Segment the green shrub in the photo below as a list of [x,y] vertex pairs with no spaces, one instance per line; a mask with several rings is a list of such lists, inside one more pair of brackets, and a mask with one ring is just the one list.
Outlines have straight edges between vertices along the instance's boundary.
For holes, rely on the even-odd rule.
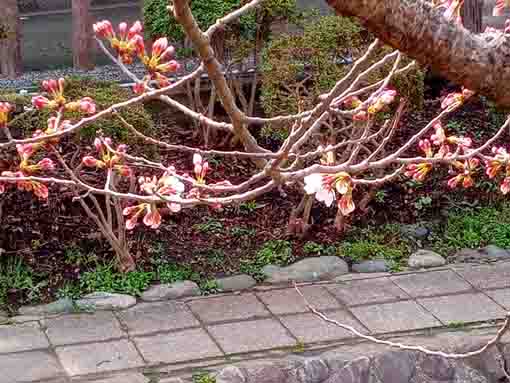
[[[304,101],[304,109],[309,109],[317,102],[318,96],[331,89],[350,69],[352,65],[342,63],[343,58],[348,57],[358,58],[372,40],[370,35],[353,18],[337,16],[323,16],[315,22],[311,22],[306,25],[302,35],[283,35],[272,40],[264,50],[261,69],[262,73],[262,104],[265,111],[268,115],[295,113],[298,108],[298,101]],[[423,101],[424,83],[424,75],[421,70],[417,69],[402,75],[395,76],[390,83],[403,96],[411,100],[413,105],[421,106]],[[369,80],[373,82],[382,79],[388,72],[392,64],[388,64],[375,72]],[[379,59],[389,52],[390,47],[383,47],[376,53],[374,60]],[[309,76],[300,91],[295,91],[297,85]],[[411,61],[407,57],[401,61],[401,66]]]
[[100,291],[101,292],[112,292],[123,293],[138,296],[149,287],[150,283],[155,279],[155,272],[136,271],[125,273],[124,274],[116,272],[111,265],[97,267],[95,270],[86,272],[81,276],[80,285],[81,289],[85,292],[88,293]]
[[[94,99],[98,107],[98,110],[102,110],[112,105],[129,99],[132,95],[130,91],[121,87],[117,84],[113,82],[101,81],[90,79],[73,77],[66,79],[65,95],[68,100],[76,100],[85,97],[90,97]],[[79,135],[85,138],[90,138],[94,136],[98,130],[102,130],[104,134],[111,137],[127,143],[131,143],[136,142],[132,134],[122,124],[119,120],[112,116],[106,116],[86,126],[80,130]],[[143,133],[150,134],[154,132],[154,125],[151,117],[142,104],[138,104],[119,110],[120,115],[127,121],[132,124]],[[38,129],[44,129],[47,124],[47,120],[50,114],[48,111],[40,111],[34,110],[24,114],[14,121],[13,126],[14,130],[26,135]],[[22,102],[26,105],[30,105],[30,97],[25,97],[12,95],[7,97],[14,97],[18,102]],[[66,113],[64,118],[75,119],[80,118],[80,115],[73,113]]]
[[341,256],[349,258],[356,262],[371,259],[385,259],[390,261],[399,262],[403,259],[406,253],[404,248],[379,243],[372,240],[359,240],[355,241],[342,243],[339,250]]
[[[146,0],[144,3],[144,24],[146,32],[150,38],[156,38],[166,36],[173,40],[183,41],[184,36],[184,32],[182,28],[175,19],[167,10],[168,0]],[[210,26],[217,20],[240,6],[242,2],[241,0],[193,0],[191,3],[191,10],[199,25],[202,29],[206,29]],[[246,35],[254,31],[254,20],[252,16],[244,17],[241,18],[240,25],[239,24],[241,34]]]
[[500,208],[492,207],[485,207],[478,210],[465,210],[453,212],[449,215],[445,230],[444,241],[443,247],[450,251],[463,248],[477,248],[492,244],[504,248],[510,248],[510,206],[506,205]]

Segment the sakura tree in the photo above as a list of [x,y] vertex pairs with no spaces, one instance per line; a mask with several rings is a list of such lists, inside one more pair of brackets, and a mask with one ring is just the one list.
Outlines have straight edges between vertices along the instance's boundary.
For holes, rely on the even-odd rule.
[[[510,156],[505,148],[497,145],[508,127],[509,120],[485,143],[478,145],[469,137],[451,135],[444,127],[449,115],[474,97],[474,92],[465,88],[444,98],[441,112],[424,126],[420,126],[396,149],[389,148],[408,102],[389,86],[394,75],[408,72],[416,63],[402,64],[402,54],[398,51],[390,52],[382,58],[373,59],[382,42],[375,40],[328,93],[322,95],[313,108],[293,114],[264,118],[252,116],[240,107],[239,93],[234,91],[210,43],[211,37],[228,23],[260,6],[264,1],[254,0],[219,20],[206,31],[199,29],[186,0],[174,0],[169,9],[183,28],[202,62],[196,70],[178,79],[171,77],[181,66],[174,58],[175,51],[166,38],[160,38],[147,50],[142,34],[142,24],[137,22],[130,26],[123,22],[116,28],[107,20],[94,24],[95,38],[102,49],[135,83],[131,99],[99,111],[90,97],[74,100],[67,97],[65,79],[51,79],[43,83],[44,93],[33,98],[34,108],[52,111],[46,127],[39,127],[31,137],[13,137],[9,124],[10,104],[0,103],[0,126],[6,138],[0,144],[2,150],[16,149],[17,158],[0,177],[0,192],[30,192],[40,199],[52,198],[48,185],[64,185],[73,190],[76,200],[95,223],[116,254],[119,268],[124,271],[134,270],[135,262],[129,251],[127,232],[141,225],[155,229],[161,225],[163,210],[177,215],[183,209],[204,205],[213,209],[254,199],[275,189],[283,194],[300,193],[303,199],[290,215],[289,228],[290,234],[300,234],[307,230],[312,203],[316,200],[337,209],[335,225],[339,231],[344,230],[346,218],[365,208],[371,192],[387,182],[396,182],[404,176],[424,182],[430,173],[441,167],[449,167],[451,175],[446,181],[451,188],[472,186],[475,178],[486,175],[500,183],[501,192],[505,194],[510,191]],[[158,99],[197,121],[197,125],[240,142],[244,150],[216,150],[169,143],[143,134],[116,112],[123,108],[152,99]],[[189,168],[179,170],[171,163],[156,162],[132,153],[130,148],[99,133],[90,152],[73,168],[59,150],[60,142],[96,120],[106,116],[119,119],[130,133],[149,143],[189,159]],[[185,87],[206,72],[215,94],[220,100],[230,121],[219,121],[208,114],[176,100],[168,95],[180,87]],[[210,175],[214,170],[207,160],[210,155],[220,156],[226,161],[233,157],[253,160],[257,170],[242,182],[235,184],[226,179],[212,182]],[[277,150],[273,151],[263,147],[256,139],[258,129],[274,125],[287,127],[289,135]],[[127,67],[137,59],[146,67],[146,76],[138,79]],[[370,81],[372,73],[390,65],[384,79]],[[456,8],[446,7],[446,15],[452,23],[457,23]],[[100,176],[100,182],[89,182],[84,176],[89,171]],[[75,120],[64,119],[64,113],[71,111],[81,115]],[[153,174],[147,177],[147,168]]]

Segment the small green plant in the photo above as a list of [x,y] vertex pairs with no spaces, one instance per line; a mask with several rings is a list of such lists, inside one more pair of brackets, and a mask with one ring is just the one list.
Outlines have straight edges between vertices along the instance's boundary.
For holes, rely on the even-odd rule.
[[463,135],[467,132],[467,128],[463,123],[458,121],[452,120],[447,123],[446,128],[448,133],[453,133],[461,135]]
[[135,271],[122,274],[115,271],[114,270],[112,265],[104,265],[102,266],[98,266],[95,270],[86,272],[81,276],[80,285],[81,289],[88,293],[97,291],[106,292],[113,292],[124,293],[137,296],[141,295],[142,292],[147,289],[156,276],[154,272]]
[[57,298],[61,299],[64,298],[68,298],[74,300],[80,298],[82,295],[79,284],[70,282],[66,282],[61,288],[59,288],[56,294]]
[[208,263],[213,266],[217,267],[223,265],[225,262],[225,254],[223,250],[221,249],[211,249],[206,252],[206,256],[207,262]]
[[221,292],[221,289],[216,280],[202,280],[198,282],[201,292],[201,294],[205,296],[208,295],[212,295]]
[[298,339],[294,347],[293,348],[293,352],[296,353],[304,353],[306,350],[306,346],[304,342],[300,339]]
[[432,204],[432,198],[429,196],[421,196],[415,201],[414,205],[416,210],[421,211],[425,210],[425,209],[430,207]]
[[448,252],[458,249],[467,248],[479,248],[491,244],[504,248],[510,248],[510,205],[504,205],[499,207],[485,207],[477,209],[461,209],[453,211],[449,214],[447,223],[444,232],[444,239],[442,245],[448,249]]
[[87,254],[83,253],[80,248],[72,246],[66,249],[64,253],[64,259],[65,263],[69,265],[84,266],[97,262],[97,256],[91,253]]
[[257,203],[256,201],[252,200],[253,201],[244,202],[239,205],[239,209],[241,213],[248,214],[254,213],[256,210],[261,208],[265,206],[265,205]]
[[192,375],[192,379],[193,383],[216,383],[216,379],[214,376],[207,372],[199,372]]
[[162,283],[173,283],[179,281],[194,279],[194,274],[191,268],[187,266],[179,265],[172,263],[164,263],[157,266],[157,279]]
[[270,264],[282,266],[287,264],[291,260],[292,256],[292,249],[291,245],[289,241],[281,240],[272,240],[265,242],[258,252],[257,252],[255,257],[257,264],[265,266]]
[[339,255],[350,259],[355,262],[358,262],[363,260],[379,258],[385,259],[399,263],[405,255],[405,250],[402,245],[398,246],[392,246],[378,243],[372,240],[364,240],[358,240],[347,242],[343,242],[340,246],[339,251]]
[[0,263],[0,305],[5,305],[8,291],[12,291],[21,292],[28,303],[33,303],[39,301],[40,291],[47,283],[46,281],[36,282],[35,277],[32,271],[23,261],[22,257],[9,257]]
[[336,247],[334,246],[325,246],[321,244],[314,242],[308,242],[303,246],[303,250],[306,254],[327,255],[332,255],[336,254]]
[[375,201],[378,203],[382,204],[384,203],[387,196],[387,192],[383,190],[378,190],[375,194]]
[[447,327],[450,328],[454,329],[458,329],[466,327],[466,323],[462,321],[451,321],[447,323]]
[[215,219],[211,218],[208,218],[204,223],[196,224],[192,227],[196,230],[202,233],[217,234],[221,233],[223,230],[223,224],[219,221]]
[[231,234],[236,237],[243,237],[247,236],[252,237],[256,235],[256,229],[252,228],[247,228],[235,226],[230,229]]

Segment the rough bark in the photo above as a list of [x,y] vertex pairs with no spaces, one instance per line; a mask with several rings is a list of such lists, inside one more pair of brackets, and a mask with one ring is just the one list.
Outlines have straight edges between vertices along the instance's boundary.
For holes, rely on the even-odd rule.
[[20,34],[20,27],[17,0],[0,0],[0,8],[3,12],[0,12],[0,75],[13,78],[21,72],[21,57]]
[[464,0],[463,8],[462,11],[463,21],[465,28],[472,32],[477,33],[482,33],[482,20],[483,0]]
[[72,14],[73,34],[72,39],[73,61],[73,66],[78,69],[90,69],[94,67],[92,55],[93,34],[92,27],[92,23],[90,15],[90,6],[91,0],[73,0],[72,5]]
[[329,5],[339,14],[358,17],[364,25],[384,42],[414,58],[424,65],[428,65],[436,72],[456,83],[478,92],[497,102],[501,106],[510,108],[510,68],[507,64],[510,57],[510,35],[485,35],[472,33],[463,27],[447,21],[438,9],[432,7],[431,3],[420,0],[327,0]]

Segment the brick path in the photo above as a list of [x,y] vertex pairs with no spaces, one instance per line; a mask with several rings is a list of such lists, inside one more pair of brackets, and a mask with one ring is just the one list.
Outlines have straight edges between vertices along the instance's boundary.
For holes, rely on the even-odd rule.
[[[260,286],[253,291],[235,295],[225,295],[195,299],[179,302],[171,301],[139,304],[127,310],[114,312],[101,311],[91,314],[72,314],[49,318],[25,318],[27,322],[0,326],[0,383],[41,382],[61,383],[75,381],[92,381],[96,383],[143,383],[148,381],[140,373],[157,370],[171,371],[218,364],[268,355],[283,355],[304,346],[311,347],[329,346],[354,341],[347,331],[321,321],[309,312],[293,288]],[[452,267],[423,272],[371,276],[367,274],[348,275],[335,282],[303,286],[301,290],[314,305],[330,317],[351,325],[369,334],[401,334],[456,325],[498,320],[504,317],[506,310],[510,310],[510,263],[500,263],[492,265]]]

